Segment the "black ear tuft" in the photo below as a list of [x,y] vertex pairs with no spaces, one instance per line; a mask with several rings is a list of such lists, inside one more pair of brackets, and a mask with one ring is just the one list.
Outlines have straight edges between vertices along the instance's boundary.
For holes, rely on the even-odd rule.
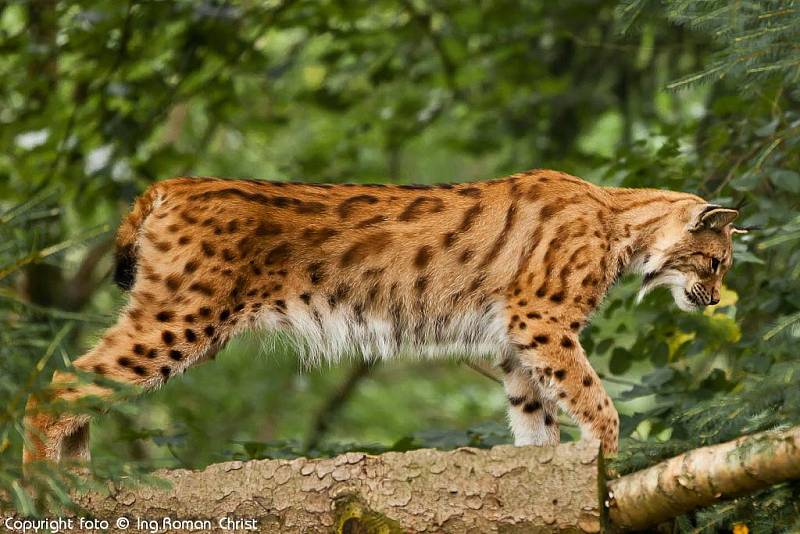
[[732,234],[747,234],[753,231],[758,231],[763,228],[756,226],[751,226],[741,227],[733,226],[731,229]]

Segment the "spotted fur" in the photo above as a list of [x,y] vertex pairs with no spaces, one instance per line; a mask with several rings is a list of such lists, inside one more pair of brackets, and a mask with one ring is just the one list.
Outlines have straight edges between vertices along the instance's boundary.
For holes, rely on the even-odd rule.
[[[495,358],[505,375],[510,420],[517,444],[552,444],[558,441],[557,409],[563,409],[578,422],[585,436],[599,439],[606,453],[617,450],[618,415],[579,343],[578,334],[615,279],[628,269],[644,273],[643,293],[660,284],[670,284],[681,308],[716,303],[722,276],[730,266],[732,210],[711,206],[694,195],[666,191],[602,188],[559,172],[536,170],[489,182],[432,186],[295,184],[182,177],[157,183],[138,199],[119,229],[117,283],[131,290],[130,301],[97,346],[74,362],[75,368],[151,390],[214,354],[236,333],[250,329],[288,332],[308,365],[356,354],[373,361],[404,355],[433,358],[464,354]],[[29,440],[25,460],[88,457],[86,416],[43,414],[32,402],[28,420]],[[65,387],[74,376],[60,372],[54,379],[51,394],[69,400],[108,391],[96,386]]]

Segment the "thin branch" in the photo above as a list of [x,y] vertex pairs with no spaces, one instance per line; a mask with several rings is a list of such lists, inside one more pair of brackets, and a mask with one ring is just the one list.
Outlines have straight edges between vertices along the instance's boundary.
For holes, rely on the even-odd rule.
[[362,359],[351,369],[347,377],[323,406],[317,414],[312,425],[304,447],[305,451],[307,452],[317,447],[320,442],[328,431],[331,423],[355,391],[360,382],[368,375],[372,367],[372,364]]
[[95,275],[98,264],[104,259],[112,248],[114,241],[111,236],[106,236],[89,249],[76,273],[72,276],[65,288],[65,296],[62,307],[67,310],[75,311],[81,309],[89,300],[108,275],[108,270],[100,276]]
[[489,370],[483,366],[470,361],[466,361],[468,362],[464,362],[468,367],[485,377],[501,385],[503,384],[502,380]]
[[438,57],[442,67],[442,71],[448,88],[454,95],[458,95],[459,91],[456,80],[456,67],[454,62],[450,57],[439,34],[434,31],[431,22],[431,16],[420,12],[416,9],[411,0],[403,0],[403,4],[406,10],[413,20],[431,43]]
[[0,280],[17,271],[24,266],[33,263],[41,261],[49,256],[59,253],[81,242],[108,231],[108,226],[104,225],[82,236],[72,238],[50,246],[40,250],[35,251],[26,256],[19,259],[12,264],[4,267],[0,271]]

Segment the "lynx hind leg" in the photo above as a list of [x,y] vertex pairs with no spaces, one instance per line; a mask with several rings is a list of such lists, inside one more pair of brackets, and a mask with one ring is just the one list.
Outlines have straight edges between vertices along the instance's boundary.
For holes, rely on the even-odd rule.
[[[29,464],[33,462],[48,459],[55,461],[67,460],[88,461],[90,457],[88,444],[89,440],[88,415],[64,413],[57,415],[41,409],[39,400],[32,396],[26,405],[25,430],[26,434],[23,455],[23,464]],[[77,392],[78,387],[70,385],[76,380],[73,374],[57,372],[47,394],[50,400],[65,400]],[[73,391],[68,392],[65,387]]]
[[[153,306],[144,295],[134,293],[131,306],[107,332],[93,349],[73,362],[74,367],[81,371],[93,373],[114,381],[140,387],[142,391],[158,387],[174,375],[214,354],[219,348],[242,315],[235,307],[213,306],[207,303],[175,305],[183,300],[179,295],[169,306]],[[38,409],[40,403],[32,397],[28,404],[26,423],[27,442],[24,457],[24,464],[39,460],[59,461],[68,459],[88,460],[89,415],[66,412],[55,414]],[[47,393],[49,399],[73,402],[88,395],[107,396],[112,392],[107,388],[89,383],[78,383],[76,375],[68,372],[56,372]]]
[[508,419],[514,439],[514,444],[518,446],[527,445],[535,445],[540,446],[557,445],[560,441],[560,430],[557,417],[558,411],[557,403],[545,397],[533,379],[530,371],[522,367],[515,358],[507,358],[500,364],[505,374],[503,381],[508,401]]

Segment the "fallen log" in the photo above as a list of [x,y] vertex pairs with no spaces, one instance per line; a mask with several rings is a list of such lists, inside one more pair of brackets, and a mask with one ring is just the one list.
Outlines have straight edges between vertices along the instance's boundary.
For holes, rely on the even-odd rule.
[[175,470],[154,473],[172,486],[168,489],[146,486],[117,489],[108,495],[88,494],[78,496],[76,501],[96,517],[110,520],[112,527],[119,516],[130,519],[129,533],[140,519],[159,522],[163,519],[209,521],[214,529],[201,528],[195,532],[216,530],[220,520],[255,520],[260,532],[372,532],[363,527],[378,524],[385,528],[384,532],[434,531],[439,532],[600,532],[600,515],[598,494],[596,444],[576,443],[544,448],[500,446],[487,450],[462,448],[451,451],[422,450],[373,456],[353,452],[329,459],[264,460],[215,464],[201,471]]
[[[218,532],[222,530],[276,532],[379,532],[388,534],[404,532],[600,532],[602,519],[615,530],[651,529],[661,523],[686,512],[789,480],[800,479],[800,426],[781,431],[765,432],[690,451],[643,470],[606,482],[595,443],[571,443],[548,448],[501,446],[486,450],[469,448],[444,451],[426,449],[374,456],[353,452],[329,459],[261,460],[215,464],[201,471],[167,470],[153,473],[167,485],[114,486],[106,493],[83,493],[73,496],[89,517],[108,520],[112,532],[163,532],[189,529],[195,532]],[[130,522],[116,529],[120,517]]]

